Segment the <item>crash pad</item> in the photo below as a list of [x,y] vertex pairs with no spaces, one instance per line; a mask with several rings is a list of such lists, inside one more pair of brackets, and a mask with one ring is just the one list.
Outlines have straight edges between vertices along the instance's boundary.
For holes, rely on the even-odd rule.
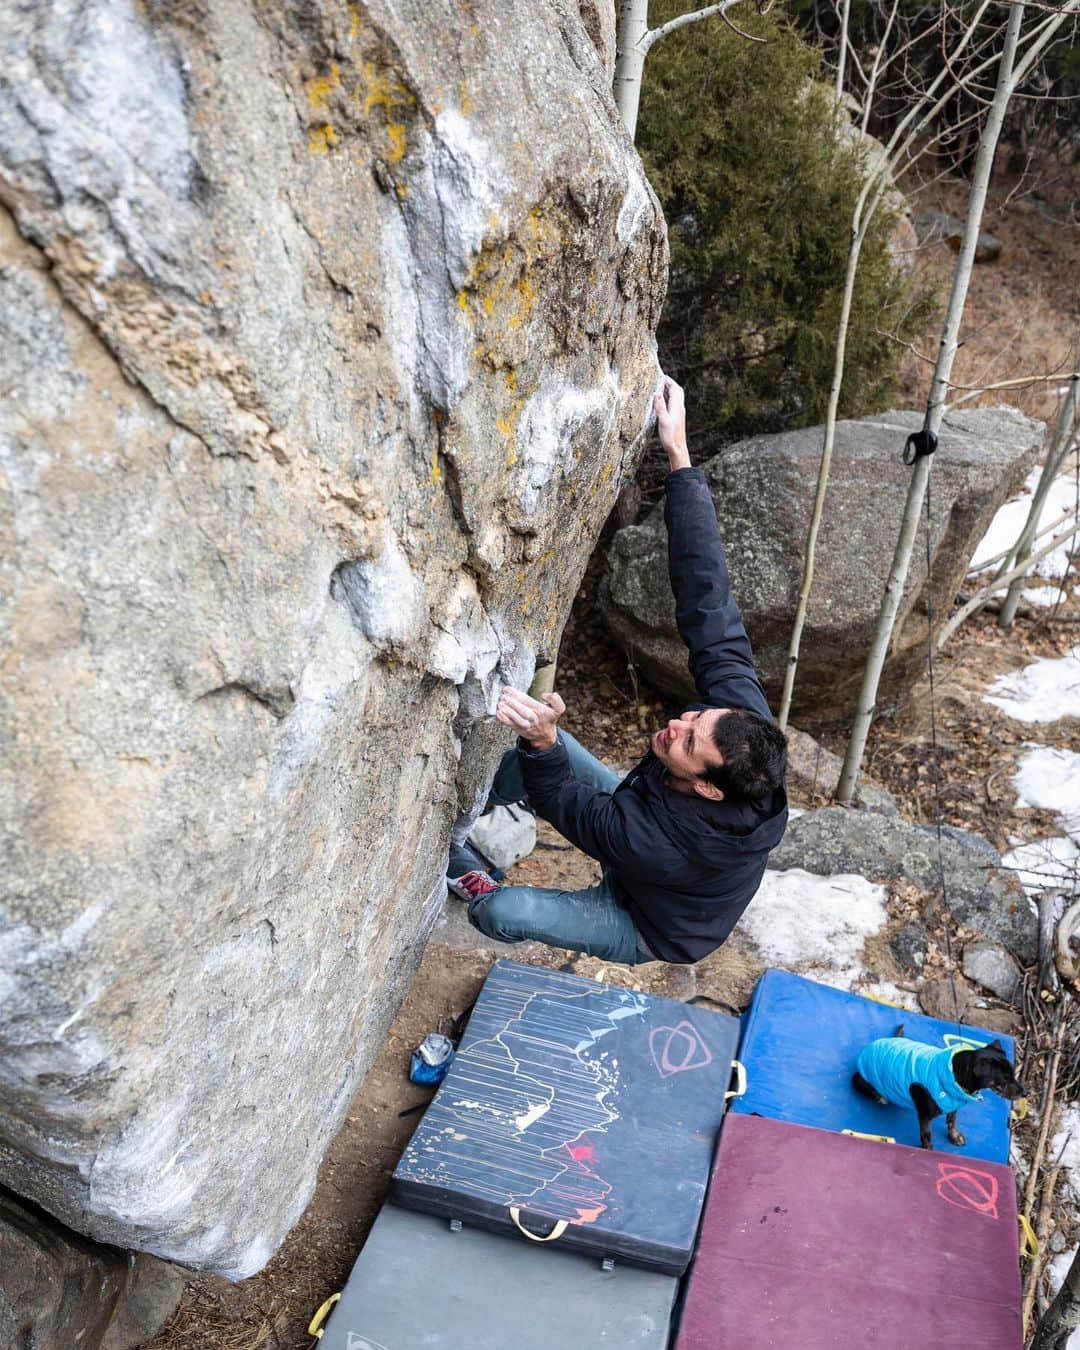
[[859,1139],[764,1118],[731,1115],[724,1126],[675,1350],[791,1350],[898,1350],[931,1346],[938,1350],[1019,1350],[1022,1342],[1015,1181],[1009,1168],[997,1164]]
[[670,1274],[680,1274],[689,1262],[731,1073],[739,1021],[723,1014],[561,972],[500,959],[488,975],[450,1069],[394,1173],[391,1196],[402,1204],[524,1238],[521,1229],[570,1249],[617,1257]]
[[[842,991],[784,971],[771,969],[759,979],[744,1023],[739,1055],[747,1074],[747,1091],[732,1106],[740,1114],[756,1114],[820,1128],[888,1136],[905,1145],[919,1146],[917,1112],[893,1105],[883,1106],[855,1091],[850,1082],[860,1050],[872,1039],[894,1035],[901,1022],[906,1036],[929,1045],[984,1044],[998,1038],[1012,1062],[1016,1058],[1013,1038],[975,1027],[935,1019]],[[1009,1101],[985,1091],[981,1100],[959,1109],[956,1124],[967,1140],[960,1149],[948,1142],[944,1115],[933,1122],[931,1136],[935,1150],[1001,1162],[1009,1160]]]
[[676,1278],[622,1264],[605,1271],[598,1259],[554,1249],[542,1251],[472,1227],[451,1232],[448,1220],[387,1205],[380,1213],[327,1325],[318,1350],[465,1350],[553,1350],[592,1350],[599,1346],[644,1350],[664,1350],[668,1342],[671,1311],[678,1285]]

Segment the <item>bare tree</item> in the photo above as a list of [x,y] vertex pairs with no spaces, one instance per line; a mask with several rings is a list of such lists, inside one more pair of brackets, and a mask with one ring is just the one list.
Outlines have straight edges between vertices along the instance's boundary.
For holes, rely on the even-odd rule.
[[[783,730],[788,723],[802,637],[814,576],[817,544],[830,471],[845,367],[847,339],[857,274],[863,245],[875,215],[890,190],[901,167],[932,150],[936,137],[932,130],[944,105],[952,98],[956,83],[976,80],[986,64],[965,61],[990,0],[984,0],[951,48],[948,61],[923,90],[912,90],[911,105],[876,161],[871,163],[853,211],[849,249],[834,351],[834,366],[823,432],[823,447],[804,555],[802,577],[790,641],[778,721]],[[902,64],[913,42],[925,39],[925,31],[910,35],[889,54],[889,44],[898,15],[898,0],[893,0],[885,27],[868,73],[855,63],[862,82],[860,131],[866,135],[877,89],[893,64]],[[837,84],[838,97],[842,96],[843,61],[848,49],[846,26],[849,7],[845,4]]]
[[740,0],[726,0],[678,16],[654,29],[648,27],[648,0],[620,0],[617,17],[616,56],[613,90],[616,105],[631,138],[635,138],[641,87],[646,57],[653,46],[664,37],[684,26],[718,15],[726,18],[726,13]]
[[[1054,433],[1026,521],[1014,549],[1013,558],[1018,565],[1024,563],[1030,556],[1046,497],[1072,444],[1080,406],[1080,371],[1075,371],[1070,380],[1059,414]],[[1006,629],[1012,627],[1023,584],[1022,578],[1016,578],[1011,583],[999,615],[999,626]]]
[[1080,1326],[1080,1249],[1073,1259],[1064,1280],[1055,1297],[1042,1315],[1030,1344],[1030,1350],[1065,1350],[1073,1331]]
[[[1038,9],[1039,18],[1020,43],[1026,4],[1019,0],[1010,7],[996,85],[979,142],[963,238],[955,270],[924,421],[924,450],[937,442],[949,384],[993,160],[1008,102],[1067,18],[1080,12],[1080,0],[1072,0],[1053,10]],[[842,804],[852,799],[876,702],[881,673],[891,641],[910,564],[916,532],[929,479],[932,454],[922,452],[915,459],[906,505],[858,700],[854,723],[835,797]]]

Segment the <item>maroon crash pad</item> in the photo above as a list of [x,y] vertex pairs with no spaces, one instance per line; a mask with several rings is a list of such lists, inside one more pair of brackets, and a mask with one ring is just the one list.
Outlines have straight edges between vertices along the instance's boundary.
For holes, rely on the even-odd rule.
[[999,1164],[855,1138],[765,1118],[729,1115],[723,1129],[675,1350],[853,1350],[1019,1350],[1022,1345],[1015,1180],[1010,1169]]

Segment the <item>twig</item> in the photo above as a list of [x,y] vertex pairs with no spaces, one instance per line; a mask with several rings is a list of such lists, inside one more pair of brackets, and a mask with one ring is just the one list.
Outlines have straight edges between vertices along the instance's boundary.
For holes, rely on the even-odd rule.
[[[1015,551],[1015,544],[974,567],[969,570],[967,574],[970,577],[986,570],[1005,559]],[[1068,520],[1073,519],[1076,514],[1075,509],[1070,508],[1045,527],[1041,529],[1032,542],[1036,542],[1050,533]]]
[[1060,544],[1080,531],[1080,520],[1073,526],[1007,573],[997,577],[957,611],[942,629],[937,641],[939,650],[956,630],[972,613],[981,608],[1001,589],[1008,586],[1010,582],[1029,573],[1039,561],[1057,548]]
[[1040,1247],[1038,1255],[1032,1257],[1024,1279],[1024,1285],[1022,1309],[1022,1326],[1026,1328],[1029,1324],[1042,1273],[1048,1258],[1046,1244],[1054,1193],[1061,1169],[1056,1165],[1048,1175],[1043,1189],[1035,1231]]
[[1036,1185],[1046,1147],[1051,1121],[1053,1117],[1057,1075],[1061,1057],[1066,1018],[1063,1013],[1059,1012],[1045,1092],[1040,1117],[1039,1133],[1025,1187],[1022,1212],[1030,1222]]

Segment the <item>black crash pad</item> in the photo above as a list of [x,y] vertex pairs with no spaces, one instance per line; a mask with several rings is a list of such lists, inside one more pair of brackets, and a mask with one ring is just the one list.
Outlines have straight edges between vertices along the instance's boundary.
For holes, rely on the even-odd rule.
[[555,971],[499,960],[487,978],[449,1072],[396,1169],[391,1194],[397,1203],[502,1232],[515,1233],[515,1220],[539,1237],[565,1223],[558,1247],[611,1256],[670,1274],[681,1274],[690,1260],[739,1032],[737,1018]]

